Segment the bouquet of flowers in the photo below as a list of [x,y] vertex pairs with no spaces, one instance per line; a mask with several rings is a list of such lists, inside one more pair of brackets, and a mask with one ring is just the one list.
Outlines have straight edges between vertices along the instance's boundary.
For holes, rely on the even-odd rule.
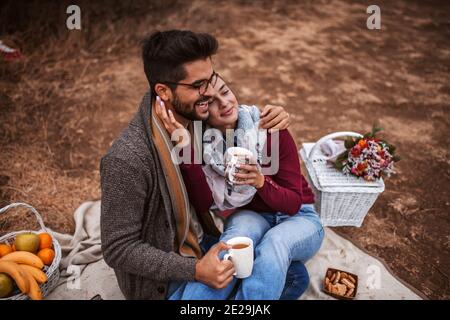
[[345,174],[352,174],[359,177],[363,177],[367,181],[373,181],[380,178],[383,175],[389,176],[394,173],[394,163],[400,160],[399,156],[395,154],[395,146],[383,140],[376,137],[377,132],[384,130],[381,128],[373,127],[372,131],[366,134],[361,138],[356,138],[350,137],[345,140],[345,146],[346,150],[337,157],[334,163],[335,168],[341,171]]

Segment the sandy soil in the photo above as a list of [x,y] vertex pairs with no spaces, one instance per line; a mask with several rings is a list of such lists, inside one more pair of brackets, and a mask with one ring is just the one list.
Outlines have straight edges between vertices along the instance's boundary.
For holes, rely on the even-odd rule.
[[[184,28],[213,33],[220,41],[220,52],[215,58],[216,69],[231,83],[241,102],[263,105],[268,103],[285,105],[293,118],[291,130],[298,144],[314,141],[329,132],[345,130],[366,132],[376,121],[385,128],[385,136],[397,145],[403,159],[397,166],[398,174],[386,182],[386,190],[379,198],[360,228],[341,227],[336,230],[373,254],[384,259],[396,274],[431,298],[449,299],[450,250],[449,187],[450,163],[448,159],[450,90],[450,5],[438,2],[402,1],[378,1],[382,11],[382,30],[370,31],[365,28],[367,3],[360,1],[282,1],[213,1],[173,1],[167,5],[138,3],[134,6],[120,6],[103,10],[84,9],[86,23],[82,32],[67,32],[63,19],[51,26],[52,34],[38,42],[22,30],[2,35],[3,39],[22,48],[27,58],[17,63],[0,62],[0,206],[19,200],[34,204],[43,215],[47,225],[59,231],[73,232],[73,210],[84,201],[100,197],[98,168],[99,160],[134,113],[147,85],[140,60],[138,40],[153,29]],[[34,226],[33,218],[18,211],[0,217],[0,233]]]

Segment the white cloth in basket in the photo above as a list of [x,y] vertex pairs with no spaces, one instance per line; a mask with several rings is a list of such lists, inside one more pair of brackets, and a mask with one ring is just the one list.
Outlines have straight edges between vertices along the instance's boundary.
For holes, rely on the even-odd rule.
[[344,141],[339,140],[335,140],[329,139],[324,142],[321,146],[320,145],[322,153],[327,157],[325,159],[329,161],[334,161],[337,157],[339,155],[343,152],[344,152],[346,148],[345,149]]

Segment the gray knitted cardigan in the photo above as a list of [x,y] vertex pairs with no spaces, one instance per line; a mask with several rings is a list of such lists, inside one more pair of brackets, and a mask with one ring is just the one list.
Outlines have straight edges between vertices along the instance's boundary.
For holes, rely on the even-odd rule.
[[175,244],[176,230],[170,199],[164,176],[152,138],[150,125],[151,109],[151,95],[149,91],[144,97],[138,111],[128,126],[115,141],[110,149],[102,159],[100,166],[102,195],[101,206],[101,238],[103,255],[106,263],[114,269],[120,288],[127,299],[165,299],[169,281],[175,280],[194,281],[196,259],[183,257],[176,252]]

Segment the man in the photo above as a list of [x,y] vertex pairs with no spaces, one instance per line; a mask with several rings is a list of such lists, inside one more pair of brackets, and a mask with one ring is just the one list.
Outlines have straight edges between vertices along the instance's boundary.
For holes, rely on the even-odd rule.
[[[101,224],[102,248],[105,261],[114,269],[121,289],[127,299],[164,299],[168,297],[168,284],[178,281],[199,281],[215,289],[225,288],[233,279],[234,268],[232,262],[218,260],[219,251],[230,249],[225,243],[219,243],[210,248],[208,244],[209,236],[218,236],[218,231],[208,212],[194,212],[189,202],[178,166],[171,161],[170,151],[173,146],[162,121],[154,113],[156,94],[165,102],[170,114],[185,127],[191,129],[191,120],[205,120],[208,116],[208,102],[212,94],[210,83],[214,76],[211,58],[217,51],[218,44],[215,38],[206,34],[198,34],[188,31],[174,30],[154,33],[144,42],[143,51],[144,69],[150,85],[150,90],[144,97],[137,113],[128,126],[116,140],[101,162],[102,206]],[[266,106],[262,120],[265,128],[285,128],[288,123],[287,115],[280,107]]]

